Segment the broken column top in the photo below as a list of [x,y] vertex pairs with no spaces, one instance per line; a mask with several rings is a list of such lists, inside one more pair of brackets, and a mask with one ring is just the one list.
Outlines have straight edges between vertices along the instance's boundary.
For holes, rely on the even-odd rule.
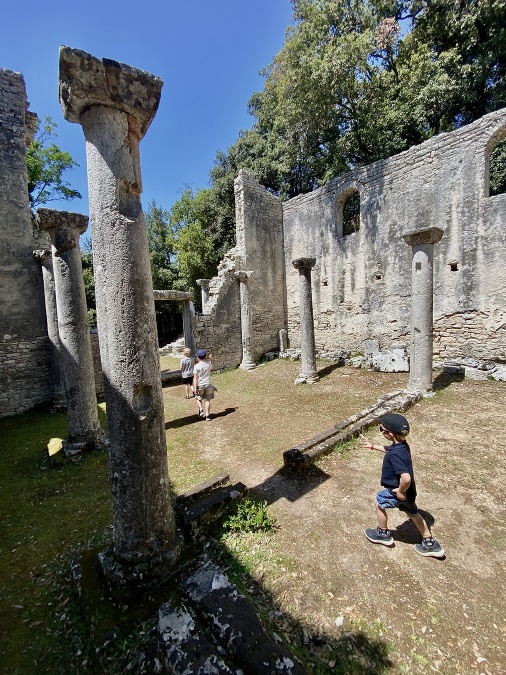
[[316,263],[316,258],[302,257],[291,261],[293,265],[296,269],[309,268],[313,268]]
[[61,45],[60,50],[59,94],[64,116],[68,121],[79,123],[83,113],[93,106],[103,106],[117,109],[135,117],[138,121],[141,137],[144,136],[157,111],[160,100],[163,81],[152,74],[106,58],[100,59],[80,50]]
[[39,208],[37,211],[36,218],[39,229],[43,231],[55,227],[61,227],[74,228],[78,230],[79,234],[83,234],[87,230],[89,220],[88,216],[82,214],[43,208]]

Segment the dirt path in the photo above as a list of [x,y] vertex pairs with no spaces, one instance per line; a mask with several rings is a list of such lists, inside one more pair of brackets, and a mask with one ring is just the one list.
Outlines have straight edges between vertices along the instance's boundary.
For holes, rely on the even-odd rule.
[[[391,549],[369,543],[363,535],[364,528],[375,525],[372,501],[378,488],[382,455],[364,450],[357,441],[344,456],[333,453],[303,476],[286,476],[280,469],[282,451],[371,403],[382,394],[404,386],[405,376],[367,373],[346,368],[331,369],[317,386],[292,387],[297,364],[275,363],[251,374],[234,371],[214,376],[219,390],[213,409],[217,415],[210,423],[195,421],[195,403],[181,400],[179,388],[165,388],[169,458],[178,466],[174,474],[177,489],[224,470],[269,502],[280,526],[269,545],[285,560],[284,565],[262,567],[260,577],[287,616],[305,626],[310,635],[318,632],[335,638],[360,628],[391,645],[394,673],[506,673],[506,538],[505,453],[502,437],[506,428],[505,383],[454,382],[407,412],[413,430],[410,436],[419,496],[418,502],[448,554],[444,560],[419,557],[412,546],[420,539],[414,526],[398,512],[392,514],[390,526],[394,529],[395,546]],[[376,444],[383,439],[374,431]]]

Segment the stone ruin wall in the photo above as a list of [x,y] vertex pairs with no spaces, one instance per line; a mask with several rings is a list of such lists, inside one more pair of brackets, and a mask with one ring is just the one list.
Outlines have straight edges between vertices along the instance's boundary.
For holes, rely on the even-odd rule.
[[284,286],[282,207],[280,200],[269,193],[247,172],[241,171],[235,183],[236,199],[236,230],[237,246],[228,253],[220,264],[217,276],[210,280],[208,301],[206,305],[206,313],[196,317],[196,345],[212,351],[215,368],[238,366],[242,360],[240,301],[239,283],[233,276],[235,271],[255,271],[248,282],[253,336],[253,358],[258,361],[265,352],[277,349],[279,329],[286,328],[286,308]]
[[25,148],[33,137],[35,116],[27,111],[27,101],[25,85],[22,75],[0,68],[0,186],[0,268],[2,272],[0,278],[0,416],[17,414],[51,398],[53,389],[50,344],[47,336],[41,268],[38,262],[34,260],[32,253],[34,249],[47,246],[46,240],[40,238],[32,223],[28,199]]
[[[315,192],[294,198],[283,205],[288,332],[291,345],[296,347],[300,343],[298,274],[290,262],[299,257],[316,257],[316,264],[312,276],[316,348],[362,353],[364,340],[378,339],[381,349],[388,349],[394,343],[405,343],[409,350],[410,320],[411,251],[401,236],[403,232],[436,225],[444,230],[443,238],[434,248],[434,353],[436,359],[467,356],[505,361],[506,354],[506,195],[488,196],[489,153],[506,134],[506,108],[459,130],[441,135],[398,155],[352,172],[334,180]],[[358,190],[361,202],[360,231],[342,237],[342,201],[352,190]]]

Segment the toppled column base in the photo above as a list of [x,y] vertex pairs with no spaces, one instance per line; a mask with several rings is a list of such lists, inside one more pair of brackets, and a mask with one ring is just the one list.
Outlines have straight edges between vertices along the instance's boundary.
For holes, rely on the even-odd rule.
[[143,555],[138,554],[132,555],[131,559],[121,559],[115,555],[113,549],[107,549],[98,554],[98,559],[102,573],[107,581],[111,583],[115,589],[126,589],[131,586],[136,589],[153,587],[168,579],[176,571],[176,566],[181,554],[183,546],[183,539],[179,530],[172,545],[163,550],[152,550]]

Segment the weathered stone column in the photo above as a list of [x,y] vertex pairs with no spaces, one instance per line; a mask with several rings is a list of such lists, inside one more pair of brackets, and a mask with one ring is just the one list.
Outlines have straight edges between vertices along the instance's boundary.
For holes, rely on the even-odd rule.
[[292,261],[293,266],[299,270],[300,300],[300,322],[301,344],[301,365],[302,369],[295,383],[316,383],[319,379],[316,366],[314,328],[312,298],[311,279],[311,271],[316,262],[316,258],[300,258]]
[[193,356],[195,353],[195,344],[193,330],[193,316],[194,312],[192,306],[191,300],[183,300],[183,309],[182,313],[183,317],[183,330],[185,346],[189,348]]
[[102,445],[103,437],[98,418],[94,376],[94,370],[79,242],[79,236],[87,229],[89,217],[79,214],[39,208],[37,212],[37,221],[40,230],[48,232],[51,239],[54,280],[59,339],[61,347],[61,361],[67,405],[68,425],[68,438],[64,439],[63,448],[66,455],[74,455],[91,446]]
[[103,571],[116,584],[131,583],[147,587],[168,575],[179,554],[174,515],[170,502],[166,444],[154,301],[145,222],[140,201],[141,179],[139,145],[157,111],[163,81],[153,75],[107,59],[101,60],[78,50],[62,47],[60,51],[60,99],[66,120],[82,124],[86,140],[89,193],[98,324],[106,397],[113,507],[113,548],[98,555]]
[[205,313],[205,307],[209,299],[210,279],[197,279],[196,282],[201,288],[202,308],[202,313]]
[[241,321],[242,360],[239,367],[244,370],[251,370],[256,368],[252,352],[252,325],[250,309],[249,290],[248,283],[253,271],[236,271],[233,276],[239,281],[240,297]]
[[50,249],[40,249],[33,251],[34,258],[40,262],[42,271],[47,327],[48,336],[51,346],[51,350],[53,377],[53,406],[62,408],[66,407],[66,400],[64,386],[64,376],[62,371],[61,356],[61,345],[58,332],[58,324],[52,253]]
[[443,230],[436,227],[431,227],[425,229],[404,233],[403,238],[412,248],[412,272],[410,373],[408,388],[413,391],[423,391],[427,392],[432,390],[433,336],[433,250],[434,244],[439,242],[443,235]]

